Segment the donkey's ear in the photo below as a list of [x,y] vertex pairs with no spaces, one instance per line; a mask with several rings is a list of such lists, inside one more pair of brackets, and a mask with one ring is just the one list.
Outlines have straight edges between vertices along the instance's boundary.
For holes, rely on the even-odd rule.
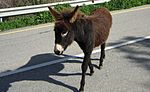
[[70,23],[76,22],[75,21],[78,15],[77,10],[78,12],[79,7],[78,4],[75,9],[71,12],[71,16]]
[[60,14],[50,7],[48,7],[50,12],[55,19],[56,20],[58,20],[62,18],[61,14]]

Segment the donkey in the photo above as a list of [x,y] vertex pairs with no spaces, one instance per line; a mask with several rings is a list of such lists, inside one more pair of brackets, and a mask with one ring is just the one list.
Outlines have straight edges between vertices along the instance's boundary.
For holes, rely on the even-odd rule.
[[98,46],[101,45],[101,53],[99,65],[99,70],[103,64],[103,60],[105,57],[105,44],[109,34],[112,23],[112,17],[109,11],[105,8],[100,8],[93,11],[90,16],[87,16],[82,13],[78,11],[79,7],[80,6],[76,6],[74,10],[70,11],[64,11],[60,13],[59,13],[50,7],[48,7],[52,15],[55,19],[55,24],[54,28],[55,34],[55,43],[54,50],[55,54],[60,55],[61,55],[72,42],[75,41],[77,42],[79,46],[82,50],[84,54],[84,57],[83,62],[81,67],[82,69],[82,76],[80,84],[80,87],[79,92],[84,91],[85,80],[85,76],[88,66],[89,66],[90,71],[90,75],[92,75],[94,73],[93,66],[91,62],[90,58],[93,48]]
[[92,0],[92,3],[94,3],[94,0]]

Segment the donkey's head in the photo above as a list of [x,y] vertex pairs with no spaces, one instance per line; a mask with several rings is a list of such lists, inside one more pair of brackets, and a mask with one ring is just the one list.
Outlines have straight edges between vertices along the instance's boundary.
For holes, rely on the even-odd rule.
[[73,11],[67,12],[69,11],[65,12],[59,13],[54,10],[50,7],[48,7],[52,15],[55,19],[55,24],[54,28],[55,34],[55,45],[54,50],[55,54],[59,55],[63,53],[64,51],[68,46],[69,45],[74,41],[74,32],[72,26],[72,25],[75,21],[77,17],[77,12],[79,7],[77,5],[76,7]]

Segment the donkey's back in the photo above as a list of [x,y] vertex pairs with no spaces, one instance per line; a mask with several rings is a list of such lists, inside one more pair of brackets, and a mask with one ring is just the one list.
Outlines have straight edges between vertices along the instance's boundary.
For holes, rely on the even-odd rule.
[[100,45],[106,42],[106,41],[108,37],[109,33],[112,23],[112,17],[109,11],[107,10],[109,9],[104,8],[100,8],[95,10],[91,13],[91,19],[94,33],[95,47]]
[[105,21],[106,22],[108,23],[108,27],[111,28],[112,22],[112,16],[107,8],[99,8],[95,10],[90,14],[93,16],[95,16],[96,19],[101,20],[103,18]]

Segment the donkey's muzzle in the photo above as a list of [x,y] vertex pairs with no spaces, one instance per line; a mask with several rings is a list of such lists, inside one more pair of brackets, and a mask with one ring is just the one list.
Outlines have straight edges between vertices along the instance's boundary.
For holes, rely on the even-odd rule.
[[54,50],[55,54],[60,55],[63,53],[64,49],[62,46],[63,45],[57,44],[55,44]]

